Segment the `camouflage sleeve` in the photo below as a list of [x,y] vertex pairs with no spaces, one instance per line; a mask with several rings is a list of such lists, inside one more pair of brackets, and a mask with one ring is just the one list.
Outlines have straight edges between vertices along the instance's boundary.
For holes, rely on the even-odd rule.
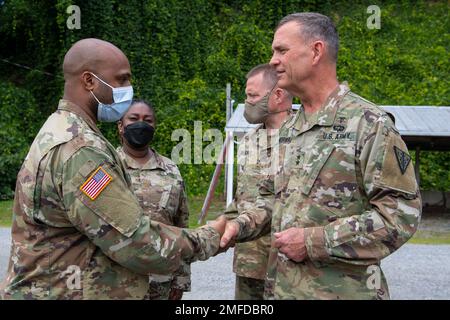
[[187,204],[187,197],[185,188],[184,183],[185,182],[181,181],[180,186],[180,192],[178,209],[174,218],[174,225],[181,228],[188,228],[189,226],[189,210]]
[[249,134],[244,137],[238,149],[238,162],[239,168],[238,173],[236,194],[235,199],[238,216],[235,220],[240,226],[240,231],[237,238],[238,242],[244,242],[256,239],[270,232],[273,201],[273,177],[270,173],[270,161],[264,155],[269,156],[261,151],[268,144],[257,139],[257,134]]
[[[261,181],[258,185],[258,196],[244,199],[237,199],[237,209],[239,214],[235,220],[240,226],[240,230],[236,240],[239,242],[243,242],[255,240],[269,233],[271,228],[272,213],[274,200],[273,187],[273,179],[267,177],[267,180]],[[246,186],[243,178],[241,181],[242,186]]]
[[174,277],[172,281],[171,286],[172,288],[181,290],[186,292],[191,290],[191,269],[190,264],[186,263],[182,263],[181,267],[174,273]]
[[359,179],[360,188],[367,196],[368,204],[371,208],[358,215],[341,218],[323,227],[305,228],[305,239],[308,255],[313,260],[337,260],[352,264],[368,265],[375,263],[393,252],[406,242],[415,232],[420,219],[421,209],[421,200],[413,166],[405,144],[390,120],[382,116],[357,140],[356,161],[356,168]]
[[[270,222],[271,218],[270,216],[272,211],[273,195],[269,193],[261,196],[257,195],[253,199],[237,200],[236,197],[229,206],[225,209],[224,214],[227,219],[237,221],[241,227],[241,231],[238,237],[240,242],[250,241],[258,238],[270,232],[271,223]],[[255,221],[263,221],[259,226]],[[257,207],[256,203],[261,203],[260,207]],[[239,204],[236,204],[238,200]]]
[[235,219],[238,215],[238,213],[236,203],[236,199],[234,198],[232,202],[227,206],[224,212],[225,217],[229,220]]
[[[174,273],[174,278],[172,282],[172,288],[179,289],[185,291],[191,291],[191,269],[190,264],[186,263],[182,263],[181,267]],[[187,204],[187,198],[183,180],[181,182],[181,186],[179,203],[178,210],[176,216],[175,222],[175,226],[182,228],[189,228],[189,212]]]
[[239,195],[242,191],[242,183],[240,183],[244,166],[244,162],[246,158],[245,149],[242,142],[247,139],[247,135],[244,136],[239,145],[237,153],[237,187],[235,195],[232,202],[225,208],[224,214],[227,219],[230,220],[237,218],[239,214],[237,206],[237,200]]
[[[203,260],[211,256],[217,251],[220,236],[213,228],[206,226],[194,230],[182,229],[153,221],[147,216],[143,214],[138,202],[126,183],[122,169],[115,163],[102,151],[93,147],[82,147],[69,158],[64,165],[62,175],[62,194],[69,219],[76,228],[93,242],[107,256],[119,264],[139,274],[170,274],[179,268],[183,259],[191,261],[198,259]],[[87,195],[92,195],[92,191],[82,192],[83,186],[90,182],[99,168],[109,175],[111,179],[97,194],[94,200]]]

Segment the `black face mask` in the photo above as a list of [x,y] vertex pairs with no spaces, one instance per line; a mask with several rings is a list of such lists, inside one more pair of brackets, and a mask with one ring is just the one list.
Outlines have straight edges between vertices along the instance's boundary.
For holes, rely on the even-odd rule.
[[146,122],[140,121],[129,125],[125,127],[123,136],[127,141],[130,146],[136,148],[142,148],[148,145],[152,140],[155,132],[155,128]]

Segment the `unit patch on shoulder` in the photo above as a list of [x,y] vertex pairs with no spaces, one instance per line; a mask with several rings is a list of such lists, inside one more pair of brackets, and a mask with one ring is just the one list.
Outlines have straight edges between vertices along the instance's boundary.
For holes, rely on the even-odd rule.
[[405,173],[408,166],[411,160],[411,156],[410,156],[406,153],[400,149],[398,147],[394,146],[394,149],[397,161],[401,171],[402,175]]
[[95,200],[107,185],[112,181],[112,178],[100,165],[94,172],[83,184],[80,188],[81,191],[88,196],[91,200]]

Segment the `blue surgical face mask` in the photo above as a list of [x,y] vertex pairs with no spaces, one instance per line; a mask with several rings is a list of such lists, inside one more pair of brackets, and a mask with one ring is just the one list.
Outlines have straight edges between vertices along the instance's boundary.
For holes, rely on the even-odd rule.
[[93,73],[90,73],[97,79],[112,89],[113,99],[113,104],[104,104],[100,102],[92,91],[90,91],[98,103],[98,107],[97,116],[98,121],[107,122],[114,122],[120,120],[127,111],[131,104],[133,97],[133,90],[132,86],[122,87],[115,88],[110,85],[101,79]]

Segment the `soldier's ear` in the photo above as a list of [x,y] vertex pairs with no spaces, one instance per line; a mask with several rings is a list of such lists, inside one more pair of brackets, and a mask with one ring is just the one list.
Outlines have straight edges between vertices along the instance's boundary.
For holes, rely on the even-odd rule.
[[325,43],[323,41],[319,40],[312,42],[313,57],[312,62],[313,65],[317,65],[322,58],[324,54],[325,47]]
[[282,90],[284,89],[278,88],[275,90],[276,102],[279,103],[282,101],[284,91]]
[[95,87],[95,83],[93,75],[88,71],[84,71],[81,76],[81,80],[84,88],[89,91],[94,89]]

